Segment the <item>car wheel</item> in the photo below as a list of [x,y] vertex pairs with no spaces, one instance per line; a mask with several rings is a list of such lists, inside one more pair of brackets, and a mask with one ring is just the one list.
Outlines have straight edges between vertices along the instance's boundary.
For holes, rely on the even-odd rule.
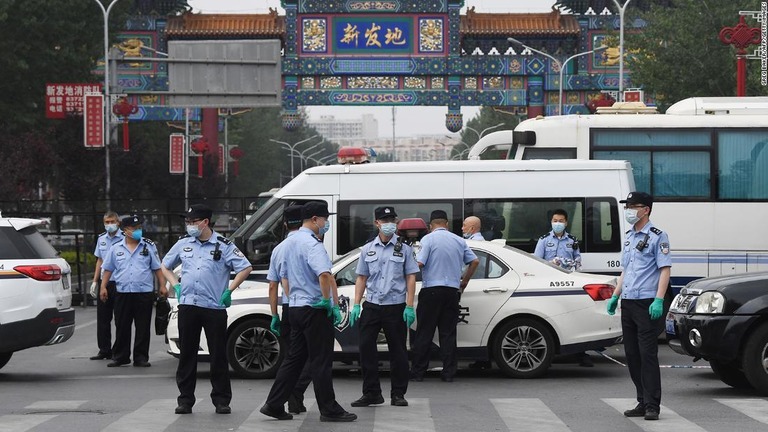
[[724,363],[714,360],[710,360],[709,362],[713,372],[722,382],[732,387],[739,389],[750,389],[752,387],[743,371],[738,368],[734,363]]
[[543,375],[550,366],[554,355],[555,345],[551,332],[544,324],[532,319],[515,319],[503,325],[496,335],[492,348],[493,354],[499,368],[508,376],[518,378],[534,378]]
[[745,345],[742,361],[742,368],[747,379],[751,385],[763,395],[768,395],[768,324],[763,324],[751,333]]
[[237,325],[230,333],[227,343],[227,352],[230,365],[237,375],[247,378],[271,378],[275,376],[284,356],[286,350],[283,340],[272,332],[269,327],[269,321],[265,319],[250,319]]
[[11,359],[13,352],[3,352],[5,353],[0,353],[0,368],[4,367],[9,361]]

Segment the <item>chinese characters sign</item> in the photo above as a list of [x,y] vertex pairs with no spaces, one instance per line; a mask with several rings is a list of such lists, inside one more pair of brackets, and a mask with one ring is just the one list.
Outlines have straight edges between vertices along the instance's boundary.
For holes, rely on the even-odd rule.
[[185,134],[175,133],[170,135],[169,146],[169,172],[172,174],[183,174],[185,171]]
[[87,94],[81,97],[84,99],[84,144],[86,148],[100,148],[104,146],[104,97],[100,94]]
[[101,93],[102,89],[102,84],[70,83],[47,83],[46,88],[45,97],[46,117],[53,119],[62,119],[69,115],[83,115],[83,96],[90,93]]

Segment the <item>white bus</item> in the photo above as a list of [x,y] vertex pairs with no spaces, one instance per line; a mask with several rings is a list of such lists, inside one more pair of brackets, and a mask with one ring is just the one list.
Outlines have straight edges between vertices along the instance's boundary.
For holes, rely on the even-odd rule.
[[668,232],[674,249],[672,277],[673,286],[678,289],[695,278],[734,273],[768,270],[768,241],[763,239],[764,223],[768,223],[768,97],[690,98],[674,104],[663,114],[638,114],[639,109],[630,114],[569,115],[532,119],[521,122],[514,130],[490,134],[476,144],[470,154],[473,159],[490,148],[506,150],[508,159],[616,159],[631,161],[637,189],[651,193],[655,197],[652,219],[659,228]]

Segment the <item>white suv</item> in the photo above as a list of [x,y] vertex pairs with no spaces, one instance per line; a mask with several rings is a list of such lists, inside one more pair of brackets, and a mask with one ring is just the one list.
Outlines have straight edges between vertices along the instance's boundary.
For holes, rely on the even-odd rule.
[[0,217],[0,369],[7,364],[14,352],[28,348],[65,342],[73,335],[75,327],[75,312],[71,305],[72,296],[70,286],[70,267],[66,261],[58,256],[57,252],[36,228],[43,220]]

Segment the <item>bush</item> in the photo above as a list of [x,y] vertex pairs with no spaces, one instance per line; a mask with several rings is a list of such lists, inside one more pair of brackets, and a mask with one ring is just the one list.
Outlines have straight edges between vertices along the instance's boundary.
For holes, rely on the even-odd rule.
[[[87,273],[92,271],[94,269],[97,259],[92,253],[88,252],[80,252],[80,268],[83,273]],[[76,251],[72,250],[66,251],[60,251],[60,257],[64,259],[68,262],[72,269],[72,273],[75,274],[77,273],[77,256]]]

